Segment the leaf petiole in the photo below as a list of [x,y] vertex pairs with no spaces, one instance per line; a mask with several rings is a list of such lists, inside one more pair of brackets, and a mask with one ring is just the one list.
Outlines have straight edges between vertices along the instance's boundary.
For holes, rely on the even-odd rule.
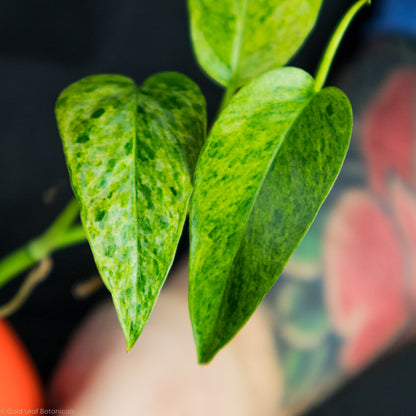
[[218,109],[217,118],[225,108],[228,105],[237,89],[233,84],[230,84],[226,89],[224,92],[221,102]]
[[77,217],[79,212],[79,206],[75,197],[66,207],[64,210],[48,229],[40,236],[29,242],[4,258],[0,262],[0,287],[4,285],[16,276],[28,269],[43,259],[56,250],[86,241],[85,233],[81,225],[71,226],[71,225]]
[[44,235],[45,240],[51,242],[56,240],[60,238],[64,232],[68,229],[77,217],[79,213],[79,204],[77,200],[73,198],[58,217],[46,231]]
[[61,235],[57,243],[55,248],[56,250],[61,249],[88,241],[86,236],[85,231],[82,225],[75,225],[65,231],[65,233]]
[[321,90],[325,83],[331,66],[335,55],[346,31],[354,18],[363,7],[367,5],[371,5],[371,0],[361,0],[352,5],[340,21],[331,38],[328,44],[318,67],[315,77],[315,91],[317,92]]

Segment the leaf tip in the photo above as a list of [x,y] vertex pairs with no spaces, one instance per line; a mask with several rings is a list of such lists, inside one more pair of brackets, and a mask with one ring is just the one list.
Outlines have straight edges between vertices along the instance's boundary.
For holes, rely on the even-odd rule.
[[117,300],[119,300],[113,296],[114,305],[117,313],[119,322],[125,338],[126,344],[126,351],[129,352],[133,348],[141,333],[143,329],[143,325],[139,324],[138,322],[131,319],[120,306]]
[[225,345],[223,344],[218,344],[217,342],[213,342],[205,344],[198,343],[198,341],[196,341],[196,345],[198,362],[199,365],[206,365],[210,363],[214,358],[219,350]]
[[203,365],[207,365],[213,360],[214,356],[204,355],[199,355],[198,353],[198,364],[202,366]]
[[128,352],[132,351],[131,350],[134,346],[137,340],[138,339],[126,337],[126,351]]
[[128,352],[133,348],[139,337],[141,330],[140,332],[134,331],[124,331],[124,327],[123,330],[125,336],[126,344],[126,348],[127,352]]

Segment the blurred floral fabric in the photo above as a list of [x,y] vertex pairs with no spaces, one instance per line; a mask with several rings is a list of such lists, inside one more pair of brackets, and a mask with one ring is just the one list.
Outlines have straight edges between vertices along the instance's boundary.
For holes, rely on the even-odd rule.
[[388,350],[402,344],[415,333],[414,316],[416,309],[416,64],[412,47],[406,49],[406,44],[389,40],[374,43],[370,54],[366,52],[339,83],[351,98],[354,111],[354,127],[352,143],[340,176],[315,221],[266,300],[274,326],[275,339],[284,379],[284,389],[281,407],[296,415],[328,394]]

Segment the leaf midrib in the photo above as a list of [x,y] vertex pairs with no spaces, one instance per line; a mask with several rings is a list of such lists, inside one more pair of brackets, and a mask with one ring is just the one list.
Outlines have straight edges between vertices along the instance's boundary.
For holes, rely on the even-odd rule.
[[[134,120],[134,124],[133,149],[131,153],[131,157],[134,157],[133,172],[134,194],[134,220],[135,234],[137,237],[138,231],[138,220],[137,207],[138,203],[137,186],[138,188],[137,179],[137,167],[138,159],[137,155],[138,141],[138,137],[137,135],[138,131],[137,122],[138,124],[137,115],[137,107],[140,96],[139,92],[139,88],[134,82],[134,93],[136,99],[132,102],[134,103],[133,114],[135,115]],[[136,260],[136,264],[133,283],[130,281],[133,289],[130,293],[133,298],[133,305],[137,305],[137,284],[138,262],[139,253],[138,252],[138,242],[136,236],[135,242]],[[128,330],[130,336],[130,329],[131,325],[130,324]],[[130,322],[129,313],[128,314],[128,322]],[[130,343],[129,338],[126,342]]]
[[[141,103],[140,99],[149,101],[163,113],[170,110],[165,109],[160,103],[154,93],[154,90],[147,91],[144,84],[140,86],[135,85],[136,101],[135,114],[137,114],[136,109],[137,105]],[[183,163],[184,168],[184,172],[189,178],[191,177],[188,165],[186,162],[183,150],[176,136],[171,134],[169,137],[179,150],[179,155]],[[137,173],[139,158],[135,156],[134,171],[135,195],[134,213],[136,220],[135,225],[137,229],[137,205],[141,202],[138,202],[137,189]],[[182,203],[185,207],[183,216],[178,223],[178,232],[183,229],[189,207],[192,192],[189,192],[188,197]],[[135,134],[132,154],[136,156],[136,153],[138,145],[138,138],[137,134],[139,130],[136,117],[135,128]],[[173,256],[163,276],[162,282],[165,282],[168,275],[175,260],[175,256]],[[157,299],[164,284],[160,284],[156,292],[156,299]],[[146,322],[152,310],[149,310],[144,316],[143,322]],[[148,110],[146,106],[142,106],[146,117],[148,114]],[[134,291],[135,304],[137,304],[137,293]],[[137,274],[135,283],[137,287]],[[157,118],[157,122],[160,123],[160,122]]]
[[236,35],[233,43],[231,57],[231,76],[230,81],[231,85],[235,85],[237,83],[238,79],[239,66],[243,44],[245,27],[245,22],[246,20],[248,7],[250,0],[243,0],[242,7],[242,13],[239,19],[237,20]]

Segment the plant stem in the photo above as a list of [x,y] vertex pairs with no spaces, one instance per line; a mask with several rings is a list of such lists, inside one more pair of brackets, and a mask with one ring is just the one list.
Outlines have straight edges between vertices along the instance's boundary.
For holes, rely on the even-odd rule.
[[17,250],[0,261],[0,287],[5,284],[14,277],[27,269],[35,264],[38,260],[33,257],[30,253],[29,247],[31,243],[29,243]]
[[70,246],[87,240],[81,225],[71,226],[79,212],[79,206],[77,201],[73,199],[59,216],[47,230],[41,235],[10,254],[0,261],[0,287],[4,285],[13,278],[26,270],[36,264],[55,250]]
[[82,225],[77,225],[70,228],[61,236],[56,245],[55,249],[61,249],[88,241],[86,236],[85,231]]
[[226,89],[224,93],[218,110],[217,117],[217,119],[219,115],[229,103],[231,100],[237,88],[232,84],[230,84]]
[[327,46],[324,54],[322,58],[315,76],[315,91],[317,92],[321,90],[325,83],[331,66],[335,55],[345,33],[353,19],[364,6],[371,4],[371,0],[360,0],[353,5],[346,13],[340,21]]
[[79,213],[79,205],[77,200],[74,197],[70,202],[65,208],[64,210],[46,231],[44,235],[47,240],[52,240],[59,239],[63,233],[67,230],[77,217]]

